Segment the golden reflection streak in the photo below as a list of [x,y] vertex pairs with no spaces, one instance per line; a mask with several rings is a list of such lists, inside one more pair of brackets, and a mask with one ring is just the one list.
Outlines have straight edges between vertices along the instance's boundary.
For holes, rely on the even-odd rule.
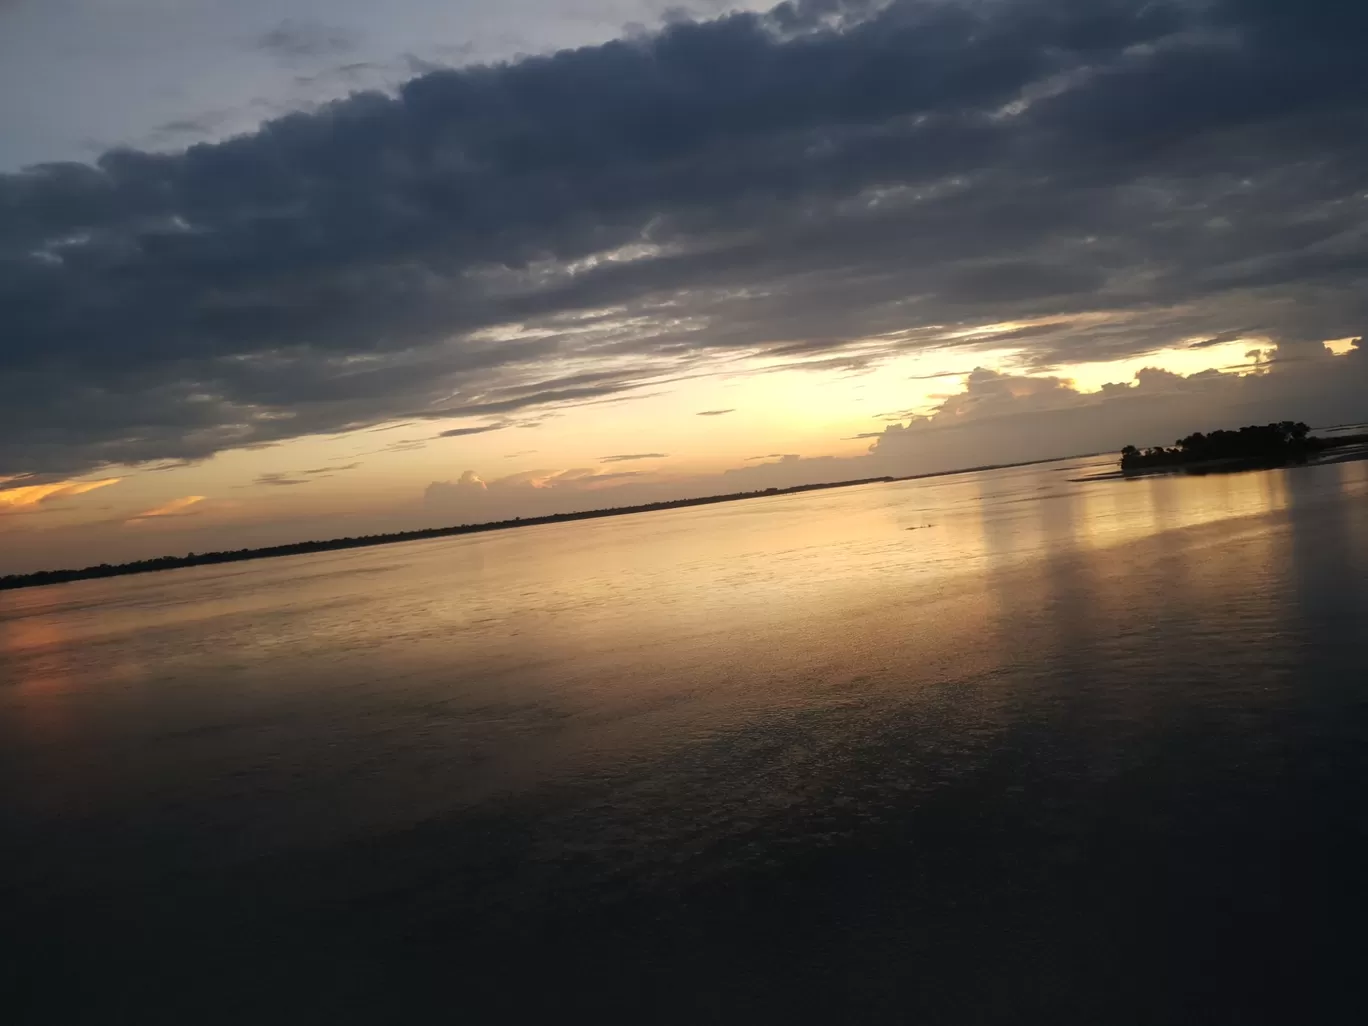
[[70,732],[64,697],[75,685],[65,657],[65,635],[58,625],[31,617],[0,622],[0,666],[11,679],[12,687],[0,690],[8,714],[28,738],[50,743],[59,741]]
[[6,656],[6,670],[12,672],[17,668],[20,676],[13,681],[19,694],[52,693],[63,691],[71,680],[64,661],[60,657],[67,637],[56,625],[29,616],[3,623],[0,633],[0,652]]

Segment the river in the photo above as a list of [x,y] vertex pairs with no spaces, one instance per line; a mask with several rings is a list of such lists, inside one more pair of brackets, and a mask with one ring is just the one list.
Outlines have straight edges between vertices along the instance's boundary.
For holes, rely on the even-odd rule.
[[26,1023],[520,1022],[566,1017],[607,1022],[1239,1023],[1349,1021],[1365,1014],[1358,940],[1368,889],[1368,462],[1216,476],[1084,481],[1106,462],[1092,459],[0,593],[0,905],[8,928],[6,1021]]

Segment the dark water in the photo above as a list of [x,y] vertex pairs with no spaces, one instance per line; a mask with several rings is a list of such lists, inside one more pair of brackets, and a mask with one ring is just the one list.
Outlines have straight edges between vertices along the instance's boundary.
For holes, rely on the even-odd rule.
[[1207,478],[1076,483],[1090,468],[1073,463],[53,588],[0,595],[0,911],[5,1023],[668,1022],[1289,1023],[1362,1021],[1368,847],[1368,463]]

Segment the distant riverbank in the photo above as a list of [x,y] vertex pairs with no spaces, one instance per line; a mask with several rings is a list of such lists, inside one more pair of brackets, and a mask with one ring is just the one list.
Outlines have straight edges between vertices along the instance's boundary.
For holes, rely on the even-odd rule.
[[166,570],[365,547],[573,521],[624,515],[877,483],[888,483],[898,479],[886,476],[856,480],[815,484],[667,501],[624,507],[607,508],[536,517],[380,534],[307,541],[276,546],[160,557],[120,564],[101,564],[83,568],[44,571],[0,577],[0,590],[12,589],[122,576]]
[[651,512],[846,487],[916,480],[1054,463],[1103,454],[1091,453],[1071,456],[961,468],[906,476],[885,476],[681,499],[623,507],[614,507],[544,516],[371,535],[309,541],[266,547],[160,557],[120,564],[101,564],[78,569],[64,569],[0,576],[0,591],[183,568],[349,549],[565,522]]

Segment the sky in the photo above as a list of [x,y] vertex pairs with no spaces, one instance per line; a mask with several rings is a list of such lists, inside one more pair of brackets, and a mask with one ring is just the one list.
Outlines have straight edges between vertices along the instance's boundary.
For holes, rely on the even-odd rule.
[[1368,92],[1368,6],[1349,0],[818,0],[745,8],[717,2],[343,0],[0,0],[0,573],[479,521],[821,481],[916,473],[1164,443],[1195,430],[1292,418],[1320,427],[1368,419]]

